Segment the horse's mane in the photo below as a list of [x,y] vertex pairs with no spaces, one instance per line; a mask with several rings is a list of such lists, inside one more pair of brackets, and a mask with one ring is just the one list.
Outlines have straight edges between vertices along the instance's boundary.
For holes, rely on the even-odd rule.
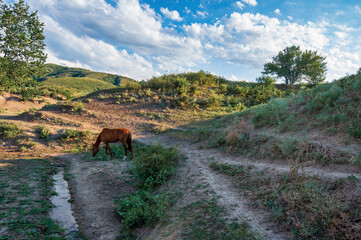
[[94,145],[97,146],[99,146],[101,142],[101,132],[98,136]]

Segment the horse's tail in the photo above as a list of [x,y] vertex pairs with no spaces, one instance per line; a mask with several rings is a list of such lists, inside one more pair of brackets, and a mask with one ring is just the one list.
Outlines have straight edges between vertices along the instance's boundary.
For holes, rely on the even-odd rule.
[[128,148],[131,152],[132,158],[133,158],[132,142],[132,134],[133,133],[129,132],[126,142],[127,142]]

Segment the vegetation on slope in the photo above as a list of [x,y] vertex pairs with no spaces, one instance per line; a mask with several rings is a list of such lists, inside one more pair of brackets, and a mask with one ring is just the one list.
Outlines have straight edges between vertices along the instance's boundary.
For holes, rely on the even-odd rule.
[[358,151],[333,147],[332,141],[320,141],[314,136],[337,137],[338,141],[344,144],[359,144],[361,136],[361,94],[361,70],[356,74],[347,76],[331,83],[322,84],[312,89],[301,91],[296,95],[283,98],[273,99],[268,103],[252,107],[241,112],[189,126],[194,130],[177,134],[181,136],[189,136],[193,139],[211,139],[208,143],[208,147],[229,147],[234,152],[240,153],[259,158],[280,159],[298,163],[309,161],[322,164],[337,163],[361,165]]
[[233,183],[238,190],[248,196],[252,201],[254,207],[268,211],[274,222],[291,232],[293,235],[294,239],[359,239],[360,235],[360,225],[359,220],[361,216],[360,205],[360,192],[356,190],[359,186],[358,179],[351,175],[347,178],[342,178],[330,181],[323,180],[316,177],[310,177],[303,175],[299,176],[296,172],[291,171],[282,175],[273,173],[269,175],[266,170],[260,172],[250,167],[224,164],[220,164],[213,162],[210,166],[213,170],[230,176]]
[[77,95],[82,95],[90,93],[96,91],[104,89],[108,89],[115,88],[116,86],[110,83],[102,81],[97,79],[86,77],[60,77],[58,78],[50,78],[42,82],[42,85],[47,88],[56,88],[67,89],[74,93],[77,93]]
[[130,78],[118,75],[98,72],[93,71],[80,68],[75,68],[62,66],[54,64],[45,64],[45,68],[48,73],[47,74],[44,78],[39,79],[39,81],[43,81],[47,79],[54,78],[66,78],[64,77],[73,78],[88,78],[97,79],[111,84],[117,86],[119,86],[127,82],[134,82],[134,80],[130,79]]
[[225,80],[224,78],[200,71],[187,73],[163,75],[159,77],[154,77],[148,80],[137,83],[132,83],[127,85],[120,89],[116,89],[113,91],[101,92],[87,96],[88,97],[110,98],[117,99],[116,103],[139,102],[152,102],[169,107],[185,109],[205,109],[213,111],[220,111],[231,112],[245,109],[245,108],[269,101],[273,97],[280,97],[285,95],[285,91],[280,90],[272,83],[254,83],[232,82]]

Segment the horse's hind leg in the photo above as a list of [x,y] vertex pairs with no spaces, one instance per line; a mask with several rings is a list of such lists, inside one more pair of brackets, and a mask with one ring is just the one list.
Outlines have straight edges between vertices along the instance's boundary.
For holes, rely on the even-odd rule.
[[131,154],[131,159],[133,159],[133,155],[132,142],[132,137],[131,132],[128,136],[126,141],[128,145],[128,149],[130,150]]

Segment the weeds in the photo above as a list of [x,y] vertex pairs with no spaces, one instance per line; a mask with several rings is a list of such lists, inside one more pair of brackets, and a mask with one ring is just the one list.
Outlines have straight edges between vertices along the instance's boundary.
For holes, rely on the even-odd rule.
[[133,194],[129,194],[122,196],[120,200],[116,202],[117,213],[121,216],[122,220],[122,224],[126,226],[126,228],[132,228],[157,223],[161,218],[165,218],[172,201],[169,195],[163,193],[159,194],[153,194],[147,191],[139,191]]
[[357,187],[357,183],[352,179],[338,179],[333,182],[325,182],[317,178],[304,176],[300,177],[292,175],[291,172],[287,174],[269,177],[263,173],[261,175],[249,169],[242,167],[231,165],[212,163],[211,168],[216,171],[232,176],[234,184],[241,190],[246,188],[249,196],[253,201],[255,206],[263,206],[265,210],[269,211],[272,219],[292,233],[296,239],[356,239],[360,236],[358,230],[361,226],[357,221],[360,216],[360,206],[357,205],[361,196],[358,192],[350,198],[348,191],[354,191]]
[[14,138],[20,135],[23,131],[18,127],[14,124],[12,123],[0,122],[0,137],[3,139],[9,139]]
[[2,230],[0,239],[64,239],[61,235],[63,231],[58,224],[48,217],[50,210],[52,206],[49,199],[53,193],[52,188],[53,182],[51,178],[55,170],[48,162],[40,159],[16,159],[16,160],[6,160],[7,165],[0,167],[0,226]]
[[35,129],[35,131],[42,139],[43,139],[47,141],[49,141],[52,134],[48,128],[47,128],[43,125],[39,126]]
[[134,176],[137,183],[140,188],[137,192],[123,196],[120,200],[115,202],[118,213],[121,217],[124,232],[121,237],[128,239],[133,239],[132,228],[154,224],[160,220],[165,218],[170,207],[173,202],[173,196],[168,193],[162,192],[155,192],[154,189],[160,186],[168,180],[170,176],[174,174],[179,157],[178,151],[175,147],[166,148],[159,144],[155,145],[145,146],[136,151],[138,152],[134,159],[134,164],[130,169],[130,171]]
[[228,223],[225,216],[226,212],[224,208],[218,206],[216,199],[213,198],[209,200],[204,199],[197,201],[188,205],[182,209],[182,214],[184,223],[183,224],[184,231],[182,233],[184,239],[261,239],[257,233],[251,231],[250,226],[246,223],[238,223],[236,220],[230,223]]
[[163,184],[170,176],[174,174],[177,163],[179,158],[179,154],[177,149],[173,147],[167,148],[163,147],[160,143],[156,145],[151,145],[140,149],[139,153],[134,159],[134,164],[131,168],[131,173],[132,171],[137,179],[138,179],[140,188],[148,188],[152,189]]

